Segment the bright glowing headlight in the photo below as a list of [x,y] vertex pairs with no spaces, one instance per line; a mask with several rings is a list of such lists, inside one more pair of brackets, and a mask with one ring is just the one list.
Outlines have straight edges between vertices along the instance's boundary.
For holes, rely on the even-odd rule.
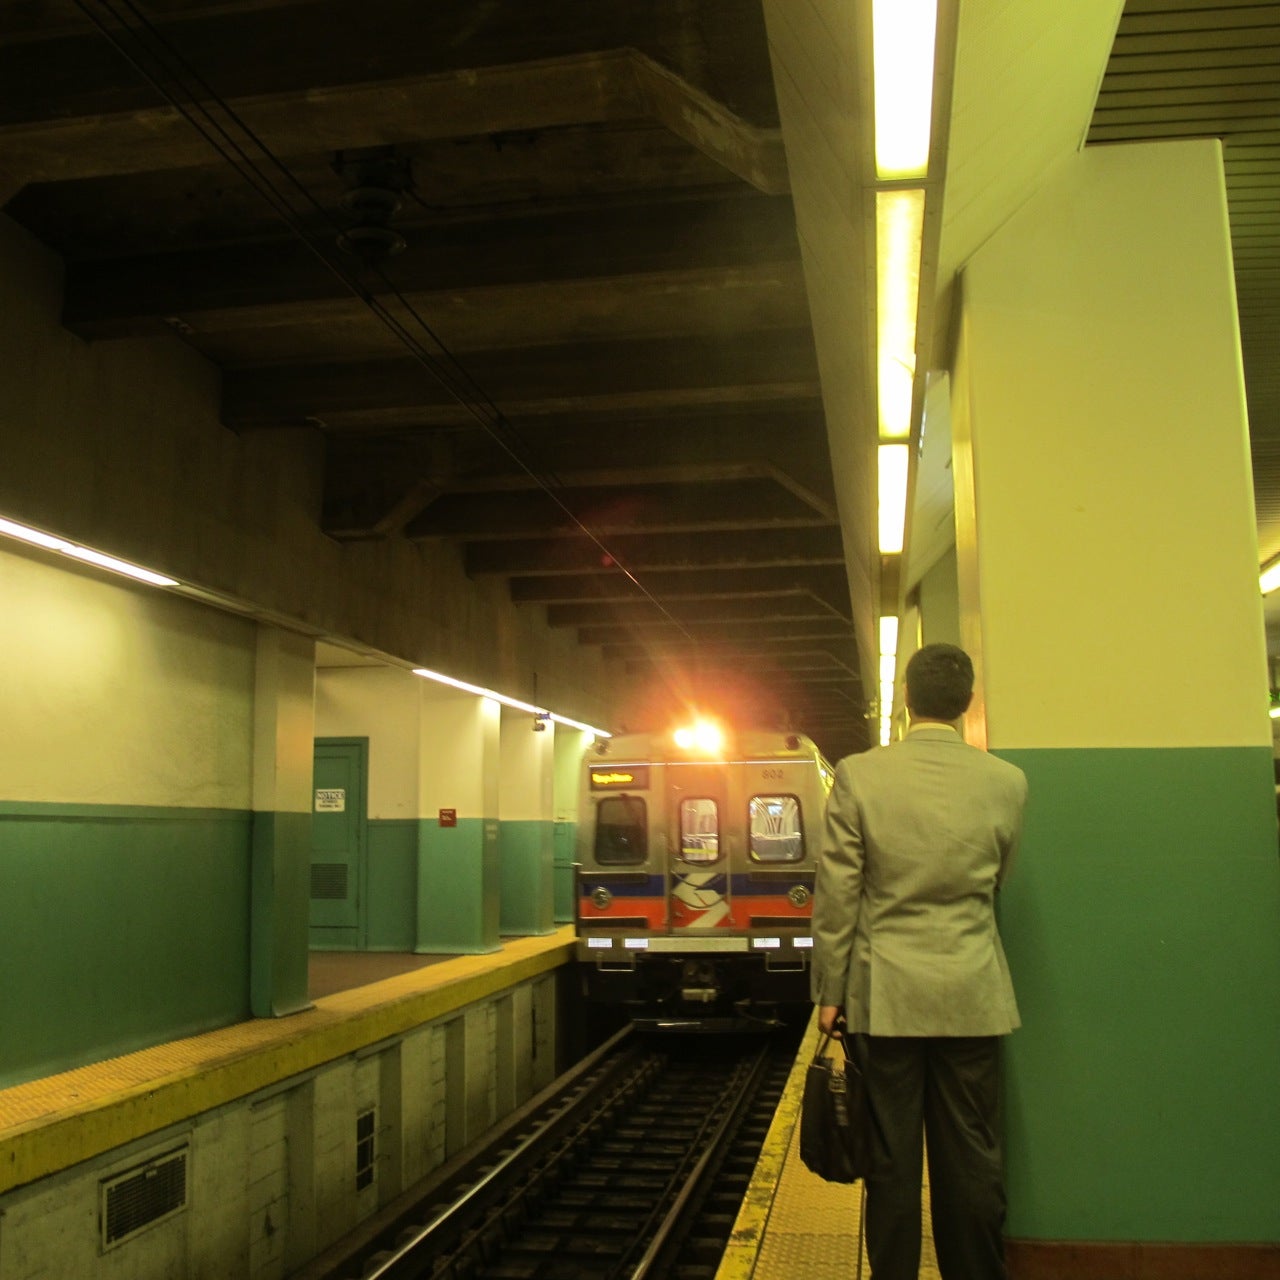
[[674,739],[677,746],[685,750],[695,749],[703,753],[711,755],[719,753],[722,749],[725,737],[719,726],[708,720],[699,720],[691,726],[684,726],[675,730]]

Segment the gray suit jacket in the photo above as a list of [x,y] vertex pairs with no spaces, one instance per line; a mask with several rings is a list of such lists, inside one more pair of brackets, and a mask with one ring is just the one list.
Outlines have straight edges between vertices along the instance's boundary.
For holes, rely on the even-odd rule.
[[843,1006],[850,1030],[885,1036],[981,1036],[1006,1034],[1020,1024],[1016,1001],[994,914],[995,891],[1008,873],[1020,837],[1027,787],[1025,775],[1015,766],[968,745],[952,729],[940,725],[915,728],[902,741],[841,760],[828,802],[824,842],[816,882],[811,993],[815,1004]]

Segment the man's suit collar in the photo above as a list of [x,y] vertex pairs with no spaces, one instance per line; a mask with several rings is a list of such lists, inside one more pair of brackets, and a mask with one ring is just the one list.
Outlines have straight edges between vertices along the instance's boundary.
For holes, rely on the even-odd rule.
[[963,738],[955,728],[949,724],[935,723],[926,723],[910,726],[907,731],[906,740],[917,740],[963,742]]

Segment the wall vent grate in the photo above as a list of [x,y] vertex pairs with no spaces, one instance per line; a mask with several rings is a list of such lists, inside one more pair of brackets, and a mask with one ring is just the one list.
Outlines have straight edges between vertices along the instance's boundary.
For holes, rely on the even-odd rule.
[[185,1147],[100,1184],[100,1218],[102,1225],[102,1245],[104,1249],[118,1245],[145,1229],[183,1210],[187,1202],[187,1151]]
[[312,899],[335,900],[345,900],[348,895],[348,863],[312,863],[311,870],[310,895]]
[[374,1182],[376,1170],[376,1110],[370,1109],[358,1114],[356,1124],[356,1191],[363,1190]]

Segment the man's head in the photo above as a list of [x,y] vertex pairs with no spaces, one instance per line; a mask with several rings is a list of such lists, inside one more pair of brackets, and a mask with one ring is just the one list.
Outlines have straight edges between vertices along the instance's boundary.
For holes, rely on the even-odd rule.
[[972,698],[974,675],[971,660],[963,650],[953,645],[936,643],[924,646],[913,655],[907,664],[905,676],[907,707],[913,717],[946,721],[955,720],[967,709]]

